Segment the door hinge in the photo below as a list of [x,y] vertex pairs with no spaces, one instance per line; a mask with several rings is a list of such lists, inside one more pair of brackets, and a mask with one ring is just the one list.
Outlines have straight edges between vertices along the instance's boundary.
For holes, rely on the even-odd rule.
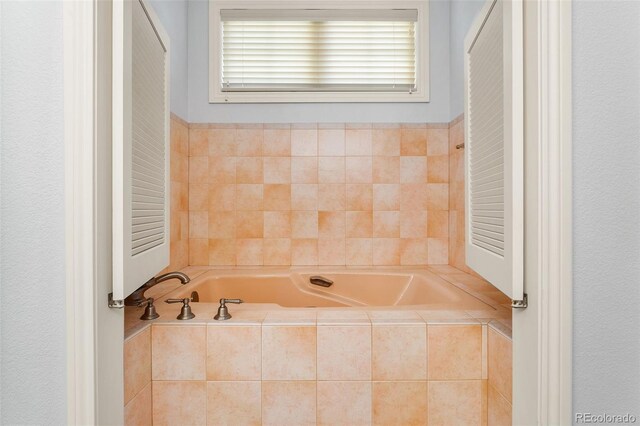
[[517,309],[523,309],[528,307],[528,297],[526,293],[525,293],[522,300],[512,300],[511,305],[512,308]]
[[124,300],[120,299],[121,300],[114,300],[113,297],[113,293],[109,293],[108,296],[108,306],[109,308],[120,309],[124,308]]

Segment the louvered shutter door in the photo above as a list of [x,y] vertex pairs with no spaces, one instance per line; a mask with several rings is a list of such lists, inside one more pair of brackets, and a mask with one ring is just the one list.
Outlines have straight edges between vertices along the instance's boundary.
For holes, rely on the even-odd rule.
[[521,1],[492,0],[487,3],[474,23],[465,41],[465,160],[466,206],[465,229],[466,263],[473,269],[512,299],[520,301],[523,297],[523,54],[523,18]]
[[149,5],[138,0],[114,1],[114,35],[113,106],[114,125],[113,142],[113,209],[114,299],[122,299],[169,264],[169,118],[168,91],[169,73],[168,38]]

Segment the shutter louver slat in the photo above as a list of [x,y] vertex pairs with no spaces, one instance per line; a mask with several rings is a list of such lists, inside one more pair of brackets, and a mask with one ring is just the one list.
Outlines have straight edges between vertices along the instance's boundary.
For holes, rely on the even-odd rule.
[[221,10],[222,30],[222,58],[220,87],[223,92],[262,91],[286,91],[403,92],[416,89],[416,51],[415,28],[417,17],[417,10],[278,10]]

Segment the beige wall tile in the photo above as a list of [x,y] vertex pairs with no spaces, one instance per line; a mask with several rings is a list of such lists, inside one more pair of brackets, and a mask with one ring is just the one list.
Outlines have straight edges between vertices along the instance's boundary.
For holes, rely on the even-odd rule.
[[262,425],[295,425],[300,426],[316,424],[316,383],[312,381],[264,381],[262,384]]
[[439,155],[437,156],[431,156],[427,157],[428,168],[427,166],[428,174],[427,179],[429,183],[445,183],[449,182],[449,155]]
[[492,386],[505,397],[508,402],[512,402],[512,341],[489,326],[488,335],[488,375],[489,385]]
[[449,185],[440,183],[431,183],[427,185],[428,201],[427,206],[427,210],[448,210],[449,200]]
[[256,426],[261,425],[261,381],[211,381],[207,383],[207,424],[212,425]]
[[400,209],[401,201],[401,186],[398,184],[373,184],[373,209],[380,211],[394,211]]
[[261,380],[261,326],[257,325],[245,326],[207,326],[207,356],[206,360],[207,374],[207,380],[225,381],[232,380]]
[[209,220],[207,237],[215,239],[228,239],[235,238],[236,232],[236,213],[233,211],[210,211],[208,215]]
[[207,406],[206,381],[158,381],[153,383],[153,425],[206,425]]
[[318,211],[318,184],[291,184],[291,210],[295,210]]
[[426,425],[427,421],[427,381],[409,381],[399,382],[395,382],[373,382],[372,387],[372,423],[375,425],[387,426],[392,425]]
[[236,187],[236,208],[240,211],[247,211],[264,210],[264,185],[260,184],[238,184]]
[[206,238],[197,239],[189,238],[189,264],[194,266],[199,265],[208,265],[209,249],[209,240]]
[[264,221],[264,232],[263,234],[265,238],[291,238],[291,211],[265,211],[263,215]]
[[403,128],[401,131],[401,156],[423,156],[427,155],[427,129],[417,129]]
[[512,425],[512,406],[507,399],[498,392],[493,386],[489,385],[488,388],[488,426],[508,426]]
[[347,156],[345,164],[346,172],[345,177],[347,183],[372,183],[372,157],[353,157]]
[[235,185],[233,184],[213,184],[209,186],[209,211],[234,211],[236,207],[235,200],[236,200]]
[[238,128],[236,131],[236,138],[237,156],[262,156],[263,133],[263,129],[247,128]]
[[373,237],[380,238],[400,238],[400,211],[377,211],[373,213]]
[[264,265],[277,265],[286,266],[291,264],[291,240],[287,238],[282,238],[278,239],[264,239]]
[[483,405],[482,384],[481,380],[460,380],[456,381],[428,381],[428,423],[430,426],[435,425],[448,426],[453,424],[464,425],[483,425],[484,414],[482,409]]
[[346,184],[346,210],[359,211],[370,211],[373,207],[373,188],[371,184]]
[[235,141],[236,129],[209,129],[208,132],[209,156],[236,156],[236,145]]
[[190,157],[189,162],[189,183],[203,183],[208,179],[209,167],[208,160],[210,159],[207,157]]
[[400,183],[427,183],[427,156],[404,156],[400,158],[401,162],[400,167]]
[[345,157],[318,157],[318,183],[345,183]]
[[128,339],[124,343],[124,402],[126,404],[146,386],[151,382],[151,328],[149,327],[136,335]]
[[318,234],[320,238],[345,238],[345,224],[346,216],[344,211],[318,211]]
[[264,183],[283,184],[291,182],[291,161],[290,157],[265,157],[263,161],[264,179]]
[[476,325],[428,325],[428,380],[481,379],[482,375],[482,329],[480,324]]
[[260,184],[264,182],[263,177],[263,159],[260,157],[238,157],[236,160],[236,183],[241,184]]
[[292,238],[302,239],[305,238],[318,238],[318,212],[314,210],[312,211],[292,211],[291,218],[291,224]]
[[377,128],[372,130],[372,154],[378,156],[400,156],[400,128]]
[[[154,381],[159,380],[205,380],[206,340],[206,331],[204,326],[167,326],[153,325],[151,334],[152,344],[152,377]],[[176,304],[176,316],[179,311]]]
[[349,156],[372,156],[372,129],[346,129],[346,148],[345,153]]
[[208,211],[189,211],[189,238],[208,238]]
[[426,238],[428,234],[428,215],[427,211],[421,210],[411,210],[407,211],[401,211],[401,225],[400,236],[403,238]]
[[427,263],[434,265],[443,265],[448,264],[448,238],[428,238],[428,250]]
[[429,210],[429,205],[428,184],[424,183],[405,183],[400,186],[401,193],[400,204],[400,209],[404,211],[414,211]]
[[273,211],[287,211],[291,210],[291,185],[287,184],[264,184],[264,199],[263,206],[264,210]]
[[208,182],[214,184],[235,184],[236,182],[237,163],[235,157],[209,157],[208,164]]
[[363,266],[372,265],[372,238],[347,238],[346,243],[346,265]]
[[261,211],[236,211],[236,238],[263,238],[264,226],[263,222],[264,218],[264,213]]
[[189,129],[189,156],[209,156],[209,143],[208,139],[209,133],[208,129]]
[[321,184],[318,185],[318,210],[323,211],[344,211],[346,208],[346,201],[345,184]]
[[401,265],[422,265],[427,263],[428,259],[428,240],[425,238],[419,238],[405,239],[401,239],[400,252],[400,259]]
[[318,155],[317,139],[318,139],[317,129],[296,129],[292,128],[291,133],[291,156],[312,156],[314,157]]
[[236,261],[236,239],[210,239],[209,242],[208,265],[216,266],[225,265],[235,265]]
[[291,134],[290,129],[269,129],[265,128],[264,131],[263,156],[291,156]]
[[345,129],[324,129],[322,128],[318,130],[318,156],[345,156]]
[[197,184],[189,183],[189,210],[194,211],[198,210],[203,211],[209,210],[209,186],[207,183],[201,184]]
[[372,162],[372,179],[373,183],[400,183],[400,157],[392,157],[374,156]]
[[292,246],[291,260],[293,265],[318,265],[318,240],[312,238],[310,239],[292,239]]
[[332,265],[341,266],[345,265],[346,259],[346,241],[344,238],[330,239],[321,239],[318,240],[318,265]]
[[371,382],[367,381],[319,381],[317,384],[317,425],[347,426],[366,425],[371,424],[371,398],[372,400]]
[[346,237],[351,238],[371,238],[373,235],[373,216],[371,211],[346,211]]
[[236,265],[255,266],[263,265],[263,239],[259,238],[255,238],[251,239],[236,239]]
[[152,384],[150,381],[132,400],[125,405],[124,410],[124,422],[125,426],[152,426]]
[[264,326],[262,330],[262,380],[316,380],[316,328],[304,326]]
[[318,183],[318,161],[317,157],[291,157],[291,183]]
[[372,330],[372,376],[374,380],[426,380],[427,374],[427,359],[426,324],[406,325],[386,325],[374,324]]
[[371,325],[358,325],[356,326],[318,326],[317,331],[317,380],[371,380]]
[[427,130],[428,144],[427,154],[431,156],[434,155],[449,155],[449,133],[448,129],[434,129],[432,128]]
[[400,265],[400,247],[401,243],[399,238],[374,238],[372,241],[373,265],[387,266]]

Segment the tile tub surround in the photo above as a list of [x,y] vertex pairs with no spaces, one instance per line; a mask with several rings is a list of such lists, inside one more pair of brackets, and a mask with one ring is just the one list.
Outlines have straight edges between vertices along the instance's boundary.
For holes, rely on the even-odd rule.
[[[125,340],[125,348],[143,343],[153,364],[134,367],[153,379],[126,406],[126,424],[151,424],[151,417],[154,424],[330,424],[334,425],[405,424],[502,424],[510,418],[510,402],[505,394],[510,384],[509,340],[500,324],[476,320],[464,312],[444,311],[361,311],[300,309],[292,311],[236,311],[234,318],[226,322],[203,320],[188,324],[157,321]],[[188,358],[174,348],[176,344],[193,349]],[[141,357],[126,357],[126,364],[139,363]],[[410,343],[391,345],[389,338]],[[403,368],[404,360],[409,360],[410,368]],[[442,367],[455,354],[450,366]],[[156,368],[155,362],[160,362],[163,368]]]
[[259,266],[264,265],[347,265],[351,266],[448,264],[449,260],[449,124],[387,125],[367,124],[242,124],[234,125],[190,124],[189,132],[189,265]]

